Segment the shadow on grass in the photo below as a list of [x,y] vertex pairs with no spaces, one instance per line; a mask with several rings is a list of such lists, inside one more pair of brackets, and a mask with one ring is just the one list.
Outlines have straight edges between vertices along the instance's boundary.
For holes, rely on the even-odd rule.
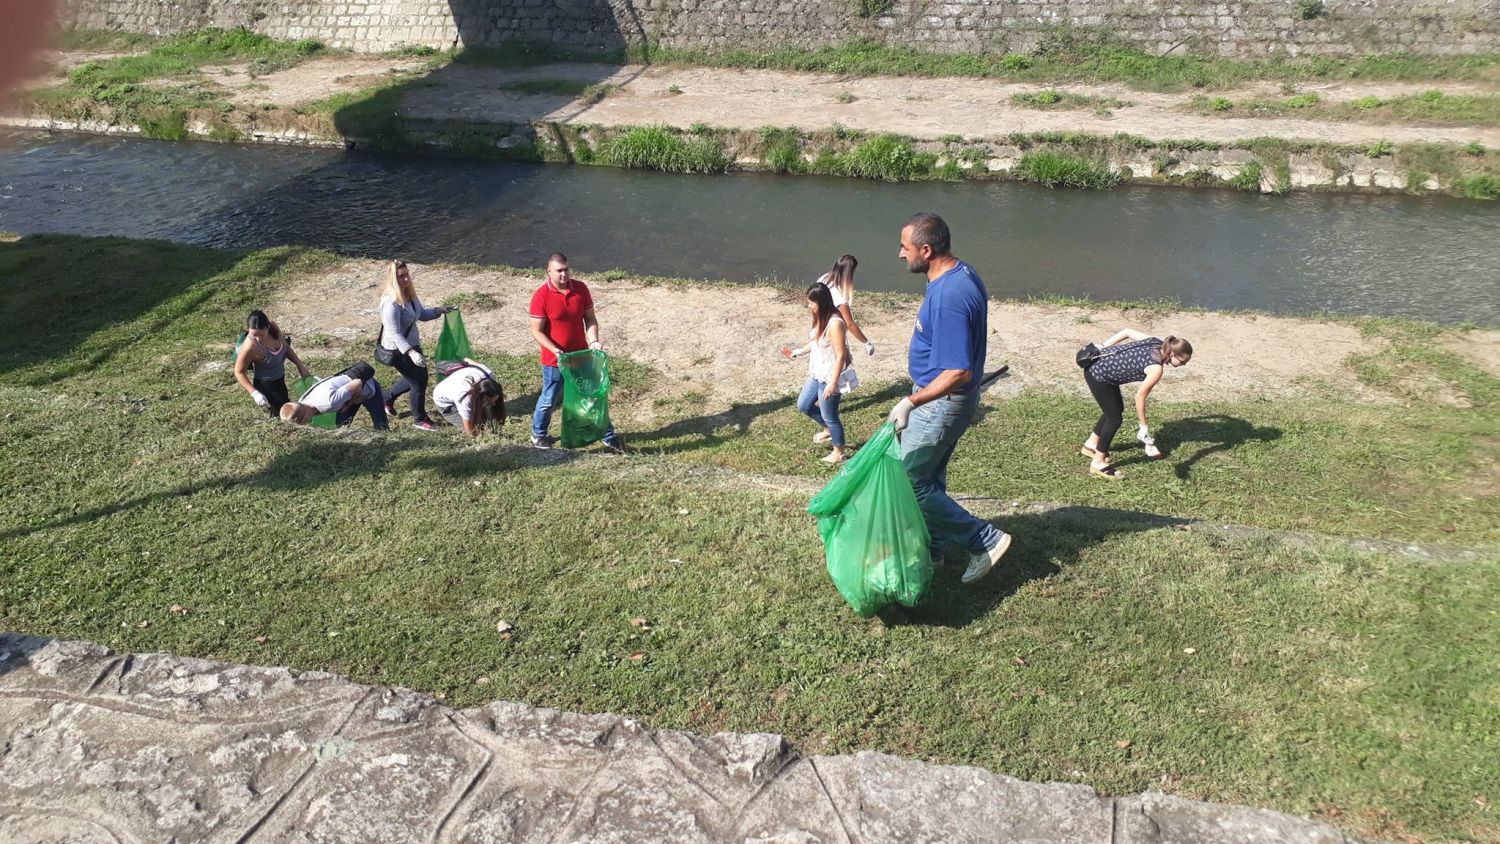
[[[1222,414],[1208,414],[1166,422],[1156,432],[1157,442],[1172,459],[1179,448],[1190,444],[1207,443],[1203,447],[1176,462],[1173,470],[1179,479],[1188,479],[1195,464],[1206,457],[1252,442],[1267,442],[1278,439],[1283,435],[1283,430],[1274,426],[1257,427],[1245,419]],[[1149,461],[1142,452],[1116,464],[1121,466]],[[1131,445],[1138,445],[1132,437]]]
[[966,587],[960,579],[967,561],[955,552],[945,566],[936,572],[929,600],[914,609],[892,605],[879,612],[886,625],[916,625],[962,628],[984,616],[1028,583],[1063,573],[1083,552],[1117,534],[1130,533],[1188,524],[1191,520],[1146,513],[1082,506],[1060,508],[1045,513],[1020,515],[991,521],[1012,535],[1012,546],[995,570],[984,579]]
[[[57,369],[31,380],[37,384],[98,370],[131,346],[157,338],[221,291],[202,282],[238,267],[249,253],[120,238],[93,238],[64,235],[35,235],[0,243],[0,276],[9,280],[0,291],[0,322],[6,326],[7,341],[0,355],[0,374],[45,362],[58,361]],[[282,255],[255,269],[265,277],[280,271],[288,256]],[[66,360],[81,351],[81,358]],[[226,336],[235,329],[226,325]]]
[[[0,532],[0,541],[29,537],[38,532],[87,523],[176,498],[206,492],[223,492],[239,488],[279,493],[306,493],[322,489],[333,483],[402,470],[391,465],[405,453],[431,447],[432,437],[394,438],[362,431],[339,435],[307,430],[303,435],[314,439],[293,451],[276,457],[260,471],[236,475],[227,475],[146,494],[86,510],[53,521]],[[415,465],[456,481],[513,470],[541,463],[556,464],[576,459],[580,452],[553,450],[540,457],[536,451],[522,446],[471,451],[453,451],[417,461]]]

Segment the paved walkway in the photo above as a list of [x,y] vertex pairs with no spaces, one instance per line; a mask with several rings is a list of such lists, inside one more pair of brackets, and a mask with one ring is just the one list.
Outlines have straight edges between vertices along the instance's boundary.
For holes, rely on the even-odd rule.
[[799,757],[780,736],[724,734],[707,737],[651,729],[613,715],[580,715],[501,702],[457,711],[409,690],[360,686],[329,674],[232,665],[160,654],[115,655],[95,644],[0,634],[0,842],[295,841],[380,842],[746,842],[792,844],[831,842],[1088,842],[1100,844],[1201,844],[1254,842],[1346,844],[1354,840],[1330,826],[1262,810],[1194,802],[1158,794],[1108,799],[1080,785],[1027,783],[974,768],[932,765],[869,752],[846,756]]

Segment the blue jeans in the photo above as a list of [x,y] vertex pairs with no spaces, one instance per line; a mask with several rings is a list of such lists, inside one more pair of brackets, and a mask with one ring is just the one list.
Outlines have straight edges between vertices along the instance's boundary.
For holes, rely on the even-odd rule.
[[820,426],[828,429],[833,447],[842,448],[845,444],[845,432],[839,416],[841,394],[836,390],[831,397],[823,398],[822,393],[827,387],[826,383],[809,377],[797,401],[797,408]]
[[[375,430],[388,430],[388,421],[384,408],[384,401],[380,384],[374,379],[370,379],[373,390],[372,397],[364,401],[362,405],[369,413]],[[341,427],[350,424],[361,405],[356,404],[341,410],[336,414],[336,426]]]
[[[558,366],[542,366],[542,384],[532,419],[532,433],[534,437],[541,438],[546,436],[554,410],[561,404],[564,388],[564,381]],[[613,442],[616,438],[615,431],[611,422],[603,438],[606,443]]]
[[948,543],[960,545],[974,553],[987,551],[1000,541],[1001,531],[965,510],[947,494],[946,475],[948,464],[960,439],[977,415],[979,398],[977,392],[970,395],[950,395],[917,407],[911,413],[908,425],[901,435],[902,460],[927,523],[935,553]]

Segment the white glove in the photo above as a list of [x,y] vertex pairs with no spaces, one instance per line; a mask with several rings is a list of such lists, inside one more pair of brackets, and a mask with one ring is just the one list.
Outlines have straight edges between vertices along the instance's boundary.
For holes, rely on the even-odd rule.
[[1143,423],[1138,428],[1137,435],[1137,439],[1145,445],[1154,445],[1154,439],[1151,435],[1148,425]]
[[269,408],[270,404],[269,400],[262,392],[255,390],[251,392],[252,398],[256,404],[264,408]]
[[589,343],[589,348],[592,350],[602,350],[602,342],[597,340],[596,340]]
[[888,418],[890,422],[894,423],[897,432],[903,431],[907,427],[910,415],[915,406],[909,398],[903,398],[891,411]]
[[873,356],[875,353],[875,345],[872,341],[868,341],[863,345],[866,351],[868,356]]
[[425,366],[425,359],[421,352],[414,348],[409,351],[408,356],[412,363],[418,366]]

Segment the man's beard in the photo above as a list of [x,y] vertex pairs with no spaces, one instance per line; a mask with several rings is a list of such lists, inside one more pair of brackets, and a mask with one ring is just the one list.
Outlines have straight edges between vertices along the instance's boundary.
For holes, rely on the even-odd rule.
[[930,267],[930,261],[925,259],[917,259],[914,261],[908,261],[908,270],[912,273],[926,273]]

